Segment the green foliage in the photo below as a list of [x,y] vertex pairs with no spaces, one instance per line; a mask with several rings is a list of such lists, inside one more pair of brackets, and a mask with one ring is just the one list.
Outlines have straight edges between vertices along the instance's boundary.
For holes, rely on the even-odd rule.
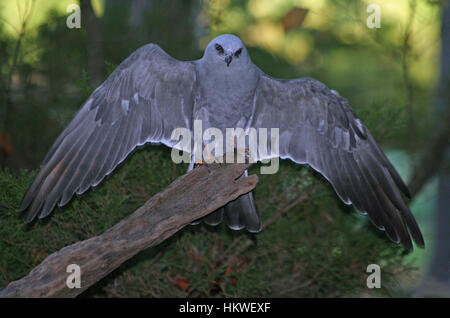
[[[267,296],[290,297],[335,297],[364,295],[374,297],[400,294],[395,278],[400,274],[410,272],[413,268],[404,262],[404,249],[390,242],[364,218],[357,217],[356,212],[342,205],[327,182],[317,174],[311,174],[309,167],[300,167],[283,160],[279,173],[272,175],[260,175],[260,181],[256,189],[256,203],[267,227],[258,236],[242,231],[231,231],[223,224],[214,228],[205,225],[188,226],[157,247],[141,252],[84,294],[88,297],[179,297],[252,297]],[[0,287],[25,275],[49,254],[69,244],[98,235],[131,213],[153,195],[162,190],[185,171],[187,165],[173,165],[168,149],[161,148],[138,150],[121,168],[98,187],[75,199],[66,207],[57,209],[49,219],[26,226],[15,210],[35,174],[25,170],[17,172],[2,170],[0,174]],[[383,264],[382,287],[379,291],[366,288],[366,267],[371,263]],[[260,166],[254,166],[249,173],[258,173]]]
[[89,76],[86,70],[82,70],[82,74],[80,79],[76,83],[78,88],[80,91],[80,93],[86,97],[86,99],[90,96],[93,91],[93,89],[89,84]]

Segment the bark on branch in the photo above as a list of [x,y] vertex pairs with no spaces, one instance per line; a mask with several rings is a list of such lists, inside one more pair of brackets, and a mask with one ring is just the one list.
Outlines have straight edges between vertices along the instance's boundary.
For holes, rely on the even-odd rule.
[[[157,245],[191,222],[211,212],[253,189],[258,181],[258,176],[252,175],[243,179],[237,179],[251,164],[213,164],[208,168],[204,166],[193,170],[176,180],[164,190],[153,197],[131,215],[100,235],[87,240],[78,242],[48,256],[45,260],[22,279],[12,282],[0,292],[0,297],[75,297],[97,282],[115,269],[121,264],[144,249]],[[78,264],[81,269],[81,288],[68,288],[66,283],[67,277],[71,274],[66,272],[69,264]]]

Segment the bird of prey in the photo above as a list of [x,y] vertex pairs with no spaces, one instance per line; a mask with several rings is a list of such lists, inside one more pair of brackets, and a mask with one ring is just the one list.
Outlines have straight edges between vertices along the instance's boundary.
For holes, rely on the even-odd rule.
[[[353,205],[361,214],[367,214],[374,225],[385,232],[392,241],[403,244],[408,251],[413,249],[411,237],[419,247],[425,246],[422,234],[407,204],[410,194],[404,183],[368,130],[352,110],[345,99],[316,80],[308,78],[286,80],[273,78],[261,71],[252,61],[244,44],[237,36],[225,34],[214,39],[207,45],[203,57],[194,61],[180,61],[171,57],[155,44],[147,44],[134,52],[96,89],[50,148],[41,165],[40,171],[21,202],[20,211],[28,210],[27,221],[48,216],[55,207],[67,204],[75,193],[80,194],[97,185],[119,165],[136,147],[148,143],[175,146],[170,134],[175,128],[182,127],[192,130],[193,120],[202,120],[203,128],[214,127],[221,129],[233,127],[279,128],[279,158],[287,158],[299,164],[307,164],[324,176],[344,203]],[[251,192],[242,196],[204,218],[205,223],[215,225],[225,218],[230,228],[259,232],[261,224]]]

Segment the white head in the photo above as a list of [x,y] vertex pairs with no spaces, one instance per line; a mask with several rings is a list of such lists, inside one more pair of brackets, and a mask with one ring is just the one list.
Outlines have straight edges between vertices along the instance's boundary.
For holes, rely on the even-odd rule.
[[237,68],[248,63],[250,60],[248,53],[245,46],[241,40],[236,36],[229,34],[225,34],[217,37],[210,42],[206,48],[203,58],[205,60],[209,63],[220,66],[222,65],[226,67]]

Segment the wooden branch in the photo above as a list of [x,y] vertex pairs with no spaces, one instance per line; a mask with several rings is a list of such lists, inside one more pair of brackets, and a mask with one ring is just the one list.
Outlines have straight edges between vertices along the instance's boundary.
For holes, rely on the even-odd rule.
[[[49,256],[26,276],[19,280],[12,282],[0,292],[0,297],[75,297],[97,282],[115,269],[121,264],[146,248],[154,246],[160,243],[194,220],[204,216],[253,189],[258,181],[258,176],[252,175],[243,179],[237,179],[251,164],[213,164],[208,167],[202,166],[193,170],[176,180],[164,190],[153,197],[131,215],[100,235],[68,246]],[[70,263],[80,265],[81,273],[81,288],[68,288],[66,282],[71,273],[67,273],[67,267]]]

